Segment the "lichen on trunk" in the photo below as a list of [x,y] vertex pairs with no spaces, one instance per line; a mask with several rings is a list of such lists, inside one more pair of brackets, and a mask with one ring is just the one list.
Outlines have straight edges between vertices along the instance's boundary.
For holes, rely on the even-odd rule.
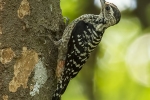
[[57,61],[57,48],[50,39],[46,37],[42,37],[43,35],[46,36],[50,34],[57,37],[61,36],[64,28],[63,18],[62,18],[60,6],[60,0],[35,0],[37,1],[31,0],[0,0],[0,100],[50,100],[55,89],[56,85],[55,69]]

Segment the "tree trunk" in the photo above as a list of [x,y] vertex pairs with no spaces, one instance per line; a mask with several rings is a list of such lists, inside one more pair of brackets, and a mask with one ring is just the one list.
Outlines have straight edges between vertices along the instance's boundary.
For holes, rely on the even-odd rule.
[[56,87],[55,69],[57,60],[57,48],[50,39],[46,37],[42,37],[42,35],[46,36],[50,34],[57,37],[61,35],[64,28],[63,18],[62,18],[60,6],[60,0],[0,0],[0,100],[51,100],[52,95]]

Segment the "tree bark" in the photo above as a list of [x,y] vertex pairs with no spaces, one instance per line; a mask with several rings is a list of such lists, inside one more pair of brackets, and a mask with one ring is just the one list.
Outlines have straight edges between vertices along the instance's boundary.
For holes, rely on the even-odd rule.
[[62,34],[64,27],[63,19],[61,13],[60,4],[60,0],[0,0],[0,100],[51,100],[52,95],[56,87],[55,69],[57,61],[57,49],[55,45],[54,45],[52,41],[46,37],[42,37],[42,35],[46,36],[51,35],[58,37]]

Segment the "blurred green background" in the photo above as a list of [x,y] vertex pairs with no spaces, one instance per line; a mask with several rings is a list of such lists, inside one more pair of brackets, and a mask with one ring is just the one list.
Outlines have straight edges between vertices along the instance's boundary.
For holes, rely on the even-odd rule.
[[[90,58],[86,64],[77,76],[77,77],[70,81],[70,83],[66,91],[62,97],[63,100],[150,100],[150,1],[148,0],[106,0],[115,4],[116,4],[121,11],[122,17],[120,23],[114,26],[107,29],[100,44],[93,53]],[[99,14],[100,8],[99,0],[61,0],[61,5],[63,16],[67,16],[70,20],[70,23],[74,19],[84,14]]]

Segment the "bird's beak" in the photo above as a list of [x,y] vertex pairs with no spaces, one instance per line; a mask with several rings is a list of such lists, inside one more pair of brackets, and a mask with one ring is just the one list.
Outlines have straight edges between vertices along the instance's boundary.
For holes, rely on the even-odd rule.
[[105,7],[105,2],[107,1],[103,0],[100,0],[102,8],[101,9],[102,12]]

